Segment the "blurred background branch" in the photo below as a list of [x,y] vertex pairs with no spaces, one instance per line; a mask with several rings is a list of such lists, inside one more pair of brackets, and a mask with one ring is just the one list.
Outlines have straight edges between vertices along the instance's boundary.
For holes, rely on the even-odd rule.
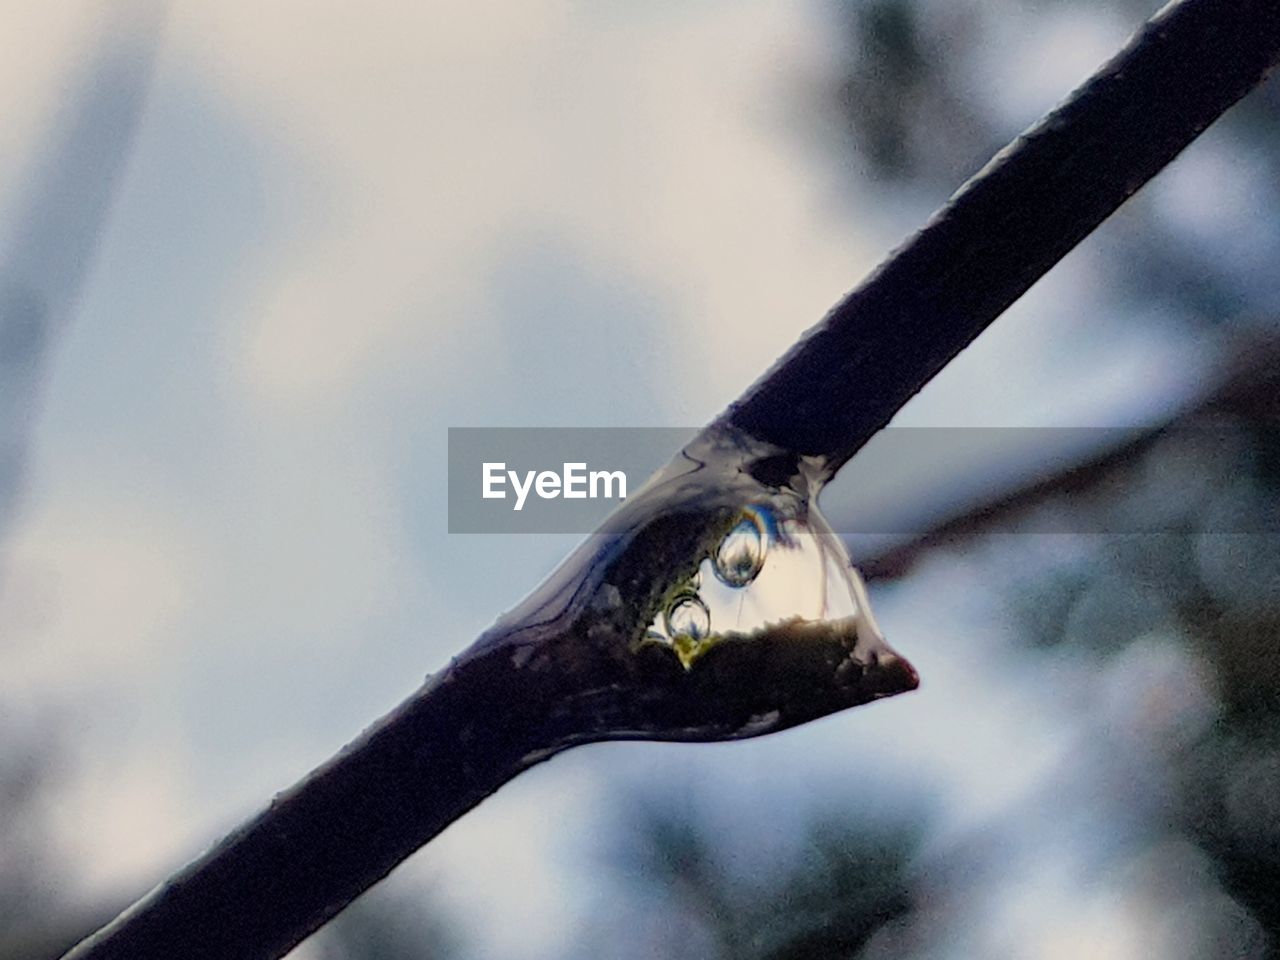
[[[53,347],[71,320],[97,254],[143,110],[160,35],[164,6],[151,0],[127,0],[116,5],[85,62],[68,78],[58,114],[41,147],[30,157],[16,191],[17,209],[0,232],[0,551],[20,506],[26,477],[31,436],[36,426]],[[54,711],[42,709],[37,720],[22,717],[10,704],[0,701],[0,934],[0,956],[8,960],[37,960],[58,955],[112,915],[117,903],[88,910],[60,902],[56,878],[61,869],[49,854],[41,812],[48,795],[56,791],[63,737]],[[0,552],[0,591],[6,586],[8,566]]]

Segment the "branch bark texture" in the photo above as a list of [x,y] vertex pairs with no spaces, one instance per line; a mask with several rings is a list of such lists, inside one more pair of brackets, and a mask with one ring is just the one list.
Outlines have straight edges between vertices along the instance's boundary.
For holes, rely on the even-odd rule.
[[997,155],[910,239],[800,340],[777,364],[723,415],[728,422],[764,440],[798,452],[826,457],[833,472],[880,430],[909,399],[1043,275],[1263,77],[1275,63],[1280,42],[1280,5],[1272,0],[1189,0],[1168,5],[1116,56],[1060,106]]

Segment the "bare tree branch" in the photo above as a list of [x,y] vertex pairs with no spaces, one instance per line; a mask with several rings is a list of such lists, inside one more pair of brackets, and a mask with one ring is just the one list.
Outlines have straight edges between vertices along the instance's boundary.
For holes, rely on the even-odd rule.
[[1064,103],[1003,150],[916,234],[800,340],[723,418],[754,436],[800,453],[827,457],[834,473],[926,383],[1054,265],[1234,103],[1260,81],[1275,62],[1280,35],[1280,6],[1270,0],[1196,0],[1167,5],[1125,48]]
[[[270,807],[70,954],[68,960],[279,957],[458,817],[524,769],[574,744],[607,739],[723,740],[764,734],[915,687],[915,673],[880,637],[855,580],[848,584],[852,614],[837,619],[799,616],[744,635],[681,634],[671,645],[651,641],[654,622],[742,521],[745,509],[761,506],[783,524],[825,545],[829,532],[812,507],[818,489],[903,403],[1050,267],[1262,77],[1280,54],[1280,6],[1273,0],[1186,0],[1168,8],[1088,84],[975,177],[929,225],[893,256],[637,497],[630,500],[544,585],[410,699],[319,770],[274,800]],[[820,575],[833,568],[819,545]]]

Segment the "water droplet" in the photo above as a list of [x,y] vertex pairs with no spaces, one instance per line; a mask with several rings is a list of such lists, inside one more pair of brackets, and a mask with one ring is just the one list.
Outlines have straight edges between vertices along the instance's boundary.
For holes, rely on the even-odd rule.
[[696,640],[704,639],[710,633],[710,612],[701,599],[693,595],[686,595],[676,599],[668,609],[665,616],[667,633],[670,638],[686,637]]
[[755,579],[763,566],[766,546],[766,538],[758,513],[751,510],[723,539],[716,553],[714,564],[715,573],[720,580],[731,587],[744,587]]

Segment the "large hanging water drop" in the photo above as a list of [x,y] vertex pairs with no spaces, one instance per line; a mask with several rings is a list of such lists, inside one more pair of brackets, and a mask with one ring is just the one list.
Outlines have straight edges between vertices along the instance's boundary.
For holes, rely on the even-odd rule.
[[841,540],[821,516],[815,501],[827,471],[821,460],[788,453],[725,425],[705,430],[618,509],[535,594],[494,628],[492,640],[520,666],[540,670],[564,656],[568,671],[596,671],[597,686],[565,710],[586,712],[591,736],[702,740],[755,736],[917,687],[918,679],[910,665],[886,643],[870,611],[866,590]]
[[[819,650],[861,678],[883,659],[896,657],[883,639],[869,609],[866,592],[844,546],[817,509],[815,499],[824,477],[822,463],[794,456],[728,427],[706,430],[613,515],[533,601],[544,623],[566,623],[584,611],[591,621],[591,643],[609,635],[624,638],[640,665],[657,665],[653,647],[665,648],[689,674],[707,662],[703,677],[755,661],[767,650],[796,646],[786,657]],[[866,697],[885,695],[889,686],[915,686],[908,669],[894,669],[867,683]],[[787,469],[760,470],[761,463],[786,465]]]

